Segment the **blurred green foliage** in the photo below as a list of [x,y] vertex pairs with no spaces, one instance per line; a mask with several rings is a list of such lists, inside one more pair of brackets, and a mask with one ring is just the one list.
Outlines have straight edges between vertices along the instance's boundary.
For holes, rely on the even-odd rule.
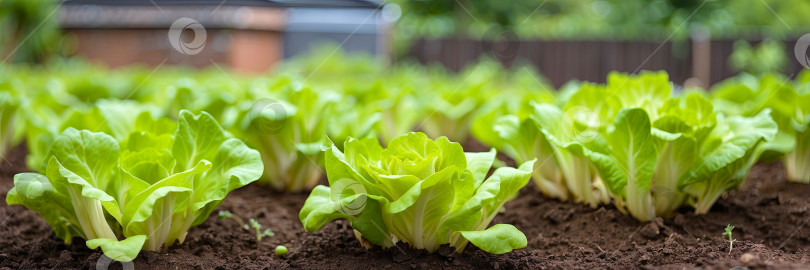
[[515,32],[519,37],[581,39],[627,39],[656,40],[670,38],[677,40],[687,38],[694,28],[706,29],[714,38],[767,37],[781,38],[799,35],[810,30],[810,24],[806,23],[807,14],[810,14],[810,1],[802,0],[548,0],[542,1],[520,0],[505,1],[495,0],[394,0],[404,11],[396,26],[397,39],[408,40],[422,36],[429,37],[461,36],[482,37],[492,27],[508,28]]
[[0,62],[34,62],[39,63],[44,62],[47,58],[60,50],[62,41],[62,37],[58,25],[57,0],[0,0]]
[[741,40],[734,43],[734,49],[729,58],[729,65],[736,71],[749,73],[759,75],[770,73],[774,73],[783,72],[788,62],[788,57],[785,51],[785,45],[781,42],[770,39],[768,39],[752,47],[747,41]]

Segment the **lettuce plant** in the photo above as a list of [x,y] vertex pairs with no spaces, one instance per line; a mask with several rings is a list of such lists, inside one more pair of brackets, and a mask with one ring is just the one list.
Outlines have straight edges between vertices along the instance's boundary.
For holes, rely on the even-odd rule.
[[379,109],[380,115],[380,119],[377,123],[376,130],[383,142],[387,142],[393,139],[399,134],[404,134],[412,130],[423,116],[424,118],[422,106],[411,93],[402,93],[405,91],[401,91],[393,96],[375,101],[374,105]]
[[[49,151],[55,137],[69,127],[81,130],[88,130],[94,132],[102,132],[112,136],[119,141],[124,140],[134,130],[136,118],[143,112],[151,112],[158,115],[156,107],[140,104],[130,100],[112,100],[102,99],[95,102],[91,107],[79,106],[65,110],[62,117],[39,116],[43,119],[37,119],[36,125],[29,127],[29,154],[27,158],[28,168],[36,170],[44,171],[50,157]],[[39,123],[43,121],[48,123]]]
[[342,218],[350,221],[361,243],[369,242],[380,247],[390,247],[401,241],[417,248],[434,252],[443,244],[449,244],[461,252],[469,241],[489,253],[505,253],[528,244],[525,236],[512,225],[500,224],[489,227],[490,223],[506,202],[515,197],[519,189],[526,185],[529,180],[534,160],[525,162],[518,169],[507,167],[499,168],[487,179],[487,174],[495,158],[495,151],[480,153],[465,153],[459,143],[452,143],[445,136],[432,141],[424,133],[411,133],[393,139],[384,150],[376,139],[347,139],[342,153],[335,145],[326,151],[326,170],[330,186],[316,186],[305,203],[299,215],[305,229],[310,232],[320,229],[329,221]]
[[[50,78],[55,76],[51,74],[47,75],[18,66],[13,68],[3,68],[3,73],[0,77],[0,100],[2,111],[0,127],[4,133],[0,135],[0,139],[5,145],[0,147],[11,147],[21,141],[24,137],[29,152],[45,154],[49,145],[49,138],[39,138],[43,137],[52,137],[50,132],[55,130],[63,120],[65,110],[71,106],[80,107],[78,99],[66,93],[65,89],[60,80]],[[26,158],[29,168],[38,169],[42,162],[42,158],[37,159],[35,165]]]
[[482,108],[480,113],[473,122],[472,129],[473,136],[482,143],[493,147],[520,163],[535,159],[539,161],[534,164],[532,178],[541,193],[546,197],[567,200],[570,196],[554,156],[554,152],[545,136],[538,128],[531,116],[534,111],[534,101],[546,103],[553,102],[553,96],[546,92],[524,92],[522,98],[514,99],[510,97],[495,98]]
[[222,201],[229,192],[256,180],[261,174],[262,168],[259,154],[236,139],[227,137],[226,133],[208,113],[196,115],[181,110],[177,124],[165,119],[154,120],[148,112],[142,113],[135,121],[133,132],[122,142],[104,133],[68,128],[53,140],[44,174],[24,173],[15,175],[13,187],[5,198],[8,204],[20,204],[40,214],[60,238],[70,243],[74,237],[84,238],[89,248],[101,247],[107,257],[121,261],[129,261],[135,258],[141,249],[155,251],[164,250],[176,242],[183,242],[190,228],[203,222]]
[[20,142],[22,133],[24,130],[24,125],[20,121],[18,113],[19,111],[19,102],[17,98],[13,97],[11,92],[0,92],[0,160],[4,160],[5,156],[9,150]]
[[322,146],[326,139],[326,130],[329,123],[328,119],[329,109],[338,101],[338,97],[331,93],[319,93],[309,88],[289,85],[278,85],[273,87],[282,87],[278,94],[286,99],[278,100],[268,98],[260,99],[253,104],[243,119],[242,130],[234,132],[242,132],[247,144],[261,151],[263,163],[265,167],[261,182],[270,186],[277,190],[296,192],[308,190],[315,186],[322,174],[321,165],[323,153]]
[[499,88],[498,81],[503,77],[501,64],[491,61],[482,61],[464,69],[459,76],[450,76],[444,73],[428,74],[429,83],[426,87],[433,91],[423,91],[419,94],[420,102],[425,104],[426,117],[418,127],[432,138],[437,138],[441,136],[447,136],[451,141],[465,142],[470,130],[476,111],[482,106],[488,98],[494,95],[494,90]]
[[434,138],[441,136],[449,136],[457,141],[465,141],[468,134],[474,112],[481,105],[481,101],[477,97],[466,92],[457,92],[453,89],[449,88],[443,90],[439,93],[425,101],[428,105],[428,116],[421,124],[421,129]]
[[679,188],[688,194],[687,203],[695,207],[695,214],[705,214],[724,191],[738,187],[745,179],[750,169],[758,158],[758,146],[763,143],[774,139],[778,129],[776,124],[771,117],[769,111],[765,110],[759,114],[751,117],[734,116],[726,117],[722,115],[718,116],[718,124],[712,129],[707,138],[699,144],[698,151],[699,156],[696,161],[681,177],[678,184]]
[[[423,105],[415,95],[419,93],[413,88],[416,86],[403,82],[412,76],[419,76],[418,74],[407,73],[403,74],[395,74],[399,76],[391,79],[395,82],[390,83],[386,81],[375,85],[367,91],[355,94],[364,107],[373,109],[375,114],[365,113],[370,116],[367,121],[374,121],[375,125],[375,130],[384,144],[396,137],[412,130],[425,115],[424,103]],[[341,138],[335,138],[339,141],[345,141],[346,136]],[[377,114],[379,114],[379,119],[377,119]]]
[[[793,151],[789,152],[784,156],[783,161],[785,165],[787,178],[790,181],[806,183],[810,183],[810,72],[805,71],[796,79],[796,85],[797,96],[794,101],[795,103],[790,126],[794,128],[792,133],[790,129],[784,128],[795,137],[795,146]],[[780,123],[780,130],[784,125]]]
[[771,110],[773,118],[778,125],[779,131],[774,140],[763,144],[758,151],[762,152],[764,159],[782,159],[788,181],[810,183],[810,130],[810,87],[810,73],[804,72],[798,76],[795,85],[788,82],[788,78],[771,74],[763,76],[759,79],[749,75],[742,75],[724,82],[715,87],[712,92],[714,102],[720,111],[730,114],[749,116],[757,115],[764,110]]
[[539,129],[538,133],[547,140],[547,147],[545,151],[548,155],[545,162],[555,162],[560,174],[556,181],[552,182],[553,178],[545,178],[547,183],[555,183],[565,186],[559,188],[564,196],[554,196],[564,200],[571,196],[574,201],[587,204],[594,208],[601,204],[609,201],[607,191],[597,173],[596,169],[589,159],[585,156],[584,151],[585,144],[589,143],[593,136],[591,126],[582,126],[575,123],[578,112],[574,109],[570,109],[565,112],[552,104],[535,104],[535,111],[532,117],[536,125],[535,129]]
[[[614,202],[620,210],[628,212],[639,220],[645,221],[654,216],[653,197],[662,193],[669,195],[677,190],[672,186],[672,182],[665,179],[657,179],[653,182],[653,176],[646,173],[653,173],[657,167],[666,171],[672,163],[656,164],[658,153],[652,141],[659,142],[649,134],[641,140],[645,144],[629,145],[629,141],[623,140],[616,131],[621,127],[644,130],[648,133],[652,132],[649,121],[640,120],[632,123],[623,122],[617,125],[615,119],[626,120],[625,108],[636,108],[646,116],[658,118],[671,93],[671,86],[665,72],[644,72],[637,76],[630,76],[618,73],[609,74],[606,86],[584,85],[575,93],[571,95],[565,107],[566,113],[558,130],[564,131],[558,136],[550,135],[556,138],[564,138],[556,145],[563,145],[575,156],[569,160],[576,160],[580,157],[586,157],[587,162],[578,161],[573,163],[595,168],[601,181],[597,184],[593,184],[600,192],[589,198],[593,207],[594,199],[606,202],[608,196],[612,197]],[[590,197],[589,189],[581,189],[593,181],[571,185],[580,188],[583,192],[572,191]],[[674,198],[671,202],[659,203],[665,208],[671,205],[681,206]],[[577,172],[585,169],[574,169],[572,175],[577,176]],[[553,118],[546,115],[547,121],[555,122]],[[538,109],[538,117],[542,118],[544,114]],[[631,136],[634,142],[641,138]],[[633,149],[633,153],[627,153],[627,149]],[[622,174],[617,174],[616,168],[621,170]],[[654,189],[650,188],[654,183],[658,186]],[[625,188],[632,191],[625,192]]]
[[236,74],[225,74],[217,69],[209,69],[194,73],[189,73],[173,76],[174,81],[166,86],[164,91],[159,91],[144,102],[157,105],[164,109],[164,115],[176,115],[180,110],[185,109],[195,113],[204,111],[215,117],[222,127],[229,129],[239,126],[239,102],[251,99],[244,89],[239,78]]
[[[381,114],[376,107],[370,107],[356,100],[350,100],[355,97],[344,97],[328,111],[328,116],[325,120],[327,123],[327,134],[331,140],[340,141],[344,141],[348,138],[376,138],[377,135],[375,127],[381,124]],[[338,145],[338,149],[342,149],[343,145]]]
[[[741,184],[757,157],[757,146],[774,138],[776,131],[776,126],[768,111],[749,117],[715,114],[711,103],[699,94],[689,94],[676,98],[671,98],[669,84],[665,74],[643,73],[636,77],[614,74],[609,77],[607,86],[585,96],[603,98],[592,115],[596,117],[593,139],[582,145],[581,151],[594,165],[618,208],[641,221],[647,221],[657,216],[666,216],[685,203],[694,206],[697,214],[706,213],[723,192]],[[577,102],[576,93],[568,103]]]
[[685,202],[686,194],[680,190],[679,182],[681,178],[699,158],[700,143],[706,141],[711,131],[717,124],[717,117],[709,100],[697,93],[690,93],[681,97],[669,99],[659,111],[661,115],[658,119],[651,123],[657,154],[656,159],[658,163],[653,176],[652,197],[656,216],[668,216]]

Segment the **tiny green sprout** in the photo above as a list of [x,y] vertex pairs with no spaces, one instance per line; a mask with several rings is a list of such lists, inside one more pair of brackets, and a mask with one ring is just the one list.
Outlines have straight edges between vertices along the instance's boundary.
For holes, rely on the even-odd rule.
[[735,227],[729,224],[725,229],[724,233],[722,235],[723,237],[727,237],[729,242],[729,254],[730,254],[733,248],[733,244],[736,240],[732,238],[732,231]]
[[[257,221],[255,219],[251,218],[249,221],[251,225],[256,231],[256,236],[257,242],[260,242],[262,238],[266,236],[270,237],[274,236],[274,234],[270,229],[266,229],[263,231],[261,231],[261,224]],[[248,224],[244,225],[247,226],[247,225]]]
[[240,226],[242,228],[246,231],[250,231],[251,226],[256,230],[256,236],[257,242],[260,242],[263,237],[271,237],[275,234],[269,229],[261,230],[261,225],[258,221],[253,218],[249,219],[249,224],[245,223],[242,218],[235,214],[229,211],[225,210],[221,210],[218,214],[221,221],[227,219],[232,219],[236,221]]
[[230,211],[224,210],[220,210],[222,211],[219,211],[218,215],[221,221],[222,220],[223,220],[234,217],[233,216],[233,215]]
[[223,221],[227,219],[233,219],[241,226],[246,228],[247,225],[244,222],[240,217],[227,210],[219,210],[218,214],[220,221]]
[[288,250],[287,247],[283,246],[284,245],[280,245],[275,248],[275,254],[280,257],[281,257],[287,254]]

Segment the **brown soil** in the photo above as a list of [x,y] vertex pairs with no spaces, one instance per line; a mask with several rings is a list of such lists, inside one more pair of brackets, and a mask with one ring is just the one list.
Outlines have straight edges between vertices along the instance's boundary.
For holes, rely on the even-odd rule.
[[[740,265],[750,268],[794,269],[810,269],[810,232],[808,204],[810,185],[786,183],[781,165],[777,163],[756,165],[742,190],[729,192],[721,198],[708,215],[694,216],[685,208],[676,217],[642,224],[609,206],[592,209],[586,206],[542,198],[531,185],[523,189],[515,200],[506,205],[506,212],[495,219],[494,223],[512,223],[524,232],[530,241],[527,248],[502,255],[491,255],[469,245],[462,255],[447,246],[432,255],[403,245],[386,250],[362,248],[353,235],[350,225],[345,221],[332,222],[318,232],[305,233],[298,219],[298,212],[307,194],[285,194],[273,192],[261,186],[251,185],[231,193],[220,208],[247,219],[252,217],[275,232],[275,236],[262,239],[261,243],[256,243],[255,235],[240,228],[234,219],[221,221],[214,214],[202,225],[191,230],[186,242],[173,247],[166,253],[142,252],[134,262],[136,269],[263,269],[290,268],[323,269],[331,268],[372,269],[458,268],[467,269],[622,269],[637,268],[670,269],[696,268],[727,269]],[[0,268],[26,269],[33,268],[95,268],[102,252],[89,250],[79,238],[69,245],[58,239],[44,221],[35,213],[20,206],[7,206],[3,200],[0,211]],[[13,174],[24,171],[24,147],[17,147],[0,167],[0,192],[5,195],[10,188]],[[721,234],[727,224],[735,225],[734,236],[737,240],[731,253]],[[275,245],[286,245],[289,249],[287,256],[281,258],[274,256]]]

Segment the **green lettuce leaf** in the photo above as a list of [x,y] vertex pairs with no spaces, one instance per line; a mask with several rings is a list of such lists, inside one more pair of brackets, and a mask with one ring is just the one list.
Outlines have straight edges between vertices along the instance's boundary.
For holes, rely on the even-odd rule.
[[497,170],[487,179],[486,175],[495,158],[495,150],[485,153],[465,153],[459,144],[451,142],[444,136],[432,141],[424,133],[410,133],[391,140],[387,148],[382,148],[376,139],[348,139],[344,145],[345,153],[334,146],[326,151],[326,170],[330,186],[317,186],[310,195],[299,215],[305,229],[311,232],[319,229],[329,221],[342,218],[350,221],[360,240],[384,247],[391,247],[398,241],[406,242],[417,248],[435,251],[440,245],[449,243],[461,252],[469,241],[487,251],[498,253],[504,253],[525,246],[525,237],[513,227],[496,226],[486,229],[505,203],[514,198],[519,190],[529,182],[534,160],[522,164],[519,169],[505,167]]
[[[130,135],[118,139],[104,133],[68,128],[53,139],[45,174],[22,173],[15,176],[15,185],[6,198],[8,204],[20,204],[42,215],[58,236],[68,242],[74,237],[83,237],[90,248],[101,248],[108,257],[122,261],[132,261],[141,249],[156,251],[164,250],[178,241],[182,243],[190,228],[203,222],[222,201],[229,192],[257,180],[263,171],[259,153],[238,140],[230,137],[208,113],[196,115],[184,110],[180,112],[178,125],[164,119],[154,119],[149,111],[132,117],[129,127],[120,122],[121,130],[131,130]],[[129,113],[125,110],[110,110],[110,115]]]
[[606,132],[605,139],[609,152],[586,151],[586,155],[593,161],[606,185],[617,202],[617,206],[621,206],[634,217],[641,221],[648,221],[655,217],[650,191],[657,160],[656,144],[651,133],[651,126],[649,118],[642,108],[621,110],[616,117],[611,128]]

